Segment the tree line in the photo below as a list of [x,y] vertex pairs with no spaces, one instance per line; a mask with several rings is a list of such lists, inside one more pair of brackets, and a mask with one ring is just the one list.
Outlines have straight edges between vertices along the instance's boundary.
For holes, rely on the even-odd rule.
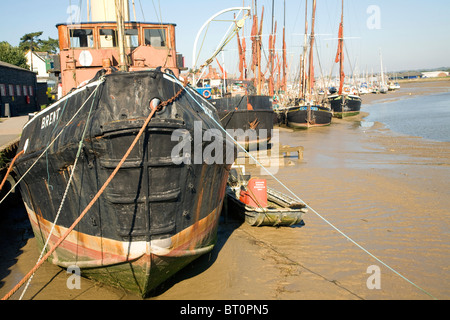
[[30,70],[30,66],[27,64],[27,60],[24,54],[29,50],[36,52],[47,52],[53,54],[58,53],[59,48],[58,41],[59,40],[48,37],[48,40],[44,40],[40,39],[43,33],[42,30],[37,32],[28,33],[21,37],[19,45],[16,47],[12,45],[5,41],[0,41],[0,61],[12,64],[22,68]]

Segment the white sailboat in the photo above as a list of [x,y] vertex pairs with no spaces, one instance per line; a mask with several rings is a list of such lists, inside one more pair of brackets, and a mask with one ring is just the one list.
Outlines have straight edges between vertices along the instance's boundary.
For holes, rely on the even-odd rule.
[[379,85],[379,92],[384,94],[388,92],[388,90],[389,90],[384,78],[383,64],[382,59],[381,48],[380,51],[380,57],[381,71],[380,75],[381,79]]

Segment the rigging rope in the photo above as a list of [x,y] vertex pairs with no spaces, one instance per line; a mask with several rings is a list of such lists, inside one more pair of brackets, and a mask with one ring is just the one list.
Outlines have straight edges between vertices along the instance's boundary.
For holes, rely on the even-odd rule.
[[[15,162],[19,156],[21,156],[24,152],[24,150],[23,150],[16,154],[16,155],[11,162],[3,180],[1,184],[0,185],[0,191],[1,191],[10,173],[11,172]],[[13,187],[10,189],[14,189],[14,187]]]

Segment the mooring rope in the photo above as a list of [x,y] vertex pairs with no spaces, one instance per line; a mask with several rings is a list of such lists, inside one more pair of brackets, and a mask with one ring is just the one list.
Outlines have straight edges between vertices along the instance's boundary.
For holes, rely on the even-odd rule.
[[[18,157],[22,155],[24,152],[24,150],[21,151],[15,155],[15,156],[12,160],[7,171],[3,180],[0,185],[0,191],[1,191],[6,181],[9,176],[9,175],[13,168],[14,164]],[[13,190],[14,188],[15,187],[11,188]]]
[[[311,207],[291,190],[281,181],[276,177],[266,168],[252,155],[237,141],[235,140],[233,136],[224,129],[221,124],[216,121],[210,114],[209,112],[204,112],[209,115],[212,120],[221,128],[232,141],[250,157],[269,175],[290,193],[294,197],[305,205],[309,209],[327,224],[352,243],[356,246],[374,259],[412,285],[435,300],[438,300],[433,295],[413,282],[381,260],[355,241],[333,224]],[[204,110],[205,110],[204,106],[201,104],[186,90],[186,91],[197,104]],[[170,75],[176,82],[180,82],[175,76]]]
[[150,104],[151,112],[145,121],[143,125],[128,149],[114,170],[97,193],[79,216],[67,230],[58,240],[55,244],[38,263],[34,266],[12,290],[1,299],[3,300],[7,300],[29,279],[50,256],[56,249],[62,243],[78,224],[95,203],[112,180],[128,157],[147,127],[151,119],[156,112],[162,108],[173,102],[181,95],[188,83],[186,78],[184,84],[180,84],[181,87],[177,93],[171,98],[161,103],[157,106],[153,106],[150,100]]

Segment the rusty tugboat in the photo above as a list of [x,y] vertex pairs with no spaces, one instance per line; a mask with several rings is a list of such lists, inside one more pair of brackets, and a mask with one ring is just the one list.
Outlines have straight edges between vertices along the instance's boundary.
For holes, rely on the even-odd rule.
[[[215,108],[185,82],[179,81],[180,57],[175,51],[175,24],[129,22],[127,1],[109,1],[111,14],[106,18],[117,22],[93,22],[57,25],[59,35],[63,98],[35,115],[24,127],[19,145],[15,170],[20,182],[21,192],[40,251],[48,241],[47,254],[42,258],[62,267],[78,266],[84,276],[146,296],[155,288],[196,258],[212,249],[216,241],[218,224],[226,189],[227,180],[232,161],[193,161],[195,149],[203,154],[208,143],[188,140],[191,152],[183,152],[173,155],[174,147],[181,142],[171,135],[177,130],[193,136],[195,126],[223,133]],[[103,5],[95,7],[95,1],[91,1],[92,22],[97,11],[103,10]],[[223,137],[221,146],[235,152],[235,146]]]

